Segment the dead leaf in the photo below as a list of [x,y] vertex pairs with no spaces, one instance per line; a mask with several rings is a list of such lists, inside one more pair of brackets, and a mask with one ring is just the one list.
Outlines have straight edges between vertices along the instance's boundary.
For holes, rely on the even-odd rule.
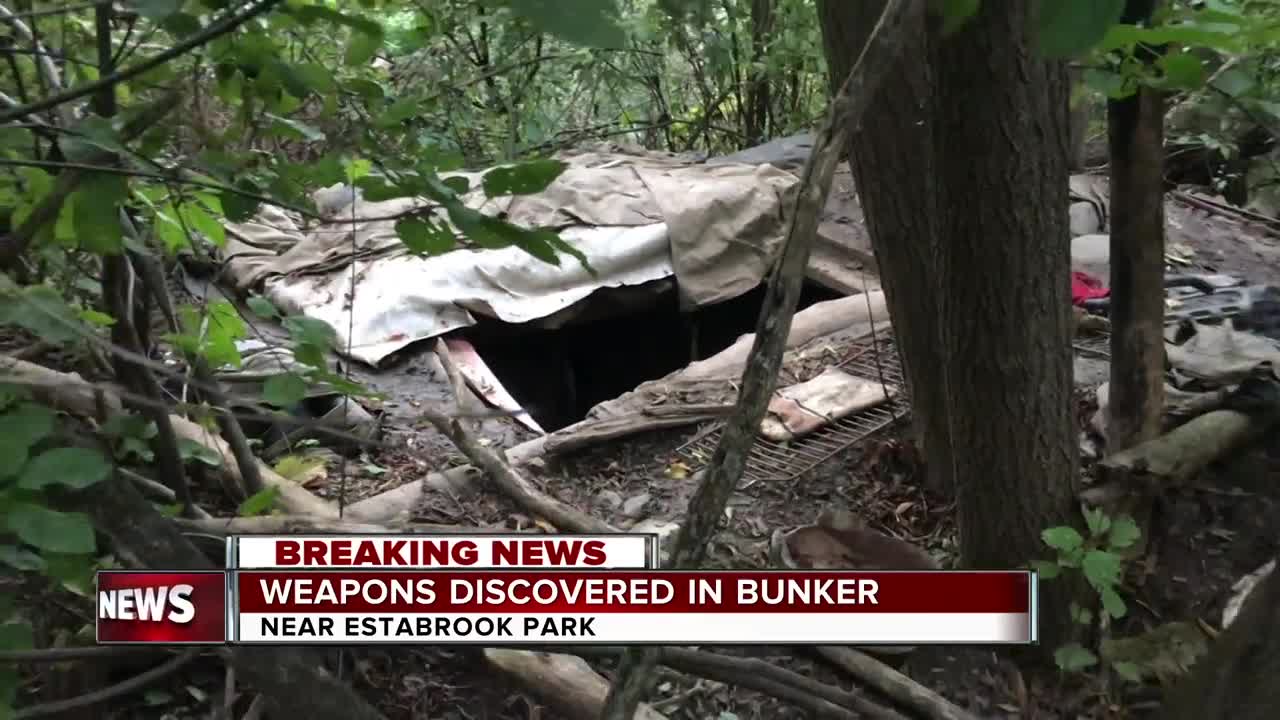
[[687,478],[691,470],[687,464],[677,461],[670,464],[666,470],[666,475],[673,479],[682,480]]

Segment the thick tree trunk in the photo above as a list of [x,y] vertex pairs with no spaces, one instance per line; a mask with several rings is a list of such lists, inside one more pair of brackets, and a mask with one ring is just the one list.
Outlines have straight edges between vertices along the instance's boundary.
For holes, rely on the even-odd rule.
[[[1108,451],[1114,453],[1155,437],[1160,433],[1164,391],[1164,352],[1163,325],[1165,296],[1163,287],[1164,269],[1163,143],[1164,103],[1160,92],[1144,87],[1126,99],[1110,101],[1108,109],[1111,168],[1110,315],[1112,324]],[[1157,0],[1128,0],[1122,22],[1137,23],[1149,19]]]
[[[906,371],[918,440],[922,443],[927,466],[927,485],[936,492],[952,492],[952,463],[947,410],[940,371],[944,356],[940,332],[939,247],[940,243],[933,148],[934,126],[931,85],[931,43],[922,21],[892,71],[896,82],[884,84],[868,109],[852,141],[848,158],[856,183],[893,322],[895,339]],[[885,0],[817,0],[830,78],[835,85],[848,74],[885,4]]]
[[1173,689],[1166,700],[1162,717],[1166,720],[1269,720],[1276,717],[1280,704],[1280,684],[1274,680],[1280,673],[1280,572],[1274,570],[1268,578],[1253,589],[1236,619],[1216,640],[1207,654],[1198,660],[1189,677]]
[[[1040,533],[1049,527],[1078,522],[1075,498],[1077,452],[1072,410],[1071,312],[1069,238],[1067,213],[1069,114],[1066,64],[1040,58],[1028,38],[1035,3],[983,3],[975,16],[956,33],[938,42],[936,150],[941,204],[940,227],[945,228],[944,279],[939,293],[943,309],[946,389],[950,402],[962,562],[966,568],[1016,568],[1045,555]],[[1068,607],[1072,585],[1061,580],[1042,584],[1041,645],[1052,652],[1071,632]]]

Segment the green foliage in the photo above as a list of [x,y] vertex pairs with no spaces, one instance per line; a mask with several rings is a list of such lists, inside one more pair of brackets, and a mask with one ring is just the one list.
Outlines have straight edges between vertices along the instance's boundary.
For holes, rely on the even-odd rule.
[[1070,57],[1086,52],[1103,40],[1109,30],[1120,20],[1126,0],[1040,0],[1037,18],[1037,28],[1038,47],[1045,55],[1053,57]]
[[[1067,571],[1080,573],[1097,596],[1103,612],[1097,616],[1090,608],[1074,604],[1070,607],[1071,619],[1078,624],[1088,626],[1096,624],[1105,632],[1111,621],[1126,616],[1127,607],[1119,592],[1124,573],[1123,552],[1140,538],[1140,530],[1132,518],[1127,516],[1110,517],[1097,508],[1083,511],[1087,536],[1071,526],[1050,527],[1041,533],[1042,541],[1057,554],[1053,560],[1032,562],[1032,567],[1041,579],[1050,580],[1057,578]],[[1098,664],[1098,656],[1094,651],[1072,642],[1055,650],[1055,662],[1063,672],[1080,672]],[[1130,667],[1115,668],[1113,663],[1112,668],[1123,677],[1129,677],[1134,669]]]
[[280,494],[280,488],[276,486],[270,486],[248,498],[240,506],[237,513],[242,517],[250,517],[268,514],[273,510]]

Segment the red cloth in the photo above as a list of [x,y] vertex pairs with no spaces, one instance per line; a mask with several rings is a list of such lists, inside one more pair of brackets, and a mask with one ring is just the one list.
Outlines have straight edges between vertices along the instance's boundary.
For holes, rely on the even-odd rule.
[[1081,305],[1089,299],[1100,298],[1109,296],[1109,289],[1103,286],[1101,281],[1083,272],[1072,272],[1072,301],[1074,305]]

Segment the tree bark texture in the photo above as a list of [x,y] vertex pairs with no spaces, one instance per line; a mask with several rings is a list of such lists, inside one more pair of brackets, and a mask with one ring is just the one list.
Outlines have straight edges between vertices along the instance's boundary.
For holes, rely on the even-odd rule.
[[[1065,63],[1045,60],[1034,51],[1029,38],[1036,3],[984,3],[964,27],[938,42],[936,147],[940,197],[940,226],[946,234],[942,285],[938,290],[944,326],[944,390],[949,398],[962,562],[969,569],[1009,569],[1046,556],[1040,533],[1048,527],[1079,523],[1075,499],[1077,458],[1072,395],[1073,384],[1068,203],[1069,82]],[[1053,651],[1071,631],[1068,607],[1072,584],[1060,580],[1042,584],[1042,646]]]
[[1087,155],[1086,148],[1091,117],[1091,105],[1087,97],[1083,95],[1084,86],[1083,71],[1078,68],[1072,68],[1070,72],[1071,91],[1072,95],[1070,122],[1070,164],[1069,169],[1073,172],[1083,171],[1087,165]]
[[1280,572],[1272,571],[1266,579],[1253,589],[1236,619],[1215,641],[1208,652],[1194,666],[1190,675],[1172,690],[1166,699],[1162,716],[1163,720],[1268,720],[1280,713],[1280,684],[1274,680],[1280,673]]
[[[1164,402],[1164,214],[1163,143],[1164,101],[1160,92],[1142,86],[1134,95],[1108,103],[1111,207],[1110,264],[1111,371],[1108,428],[1109,453],[1119,451],[1159,436]],[[1157,0],[1128,0],[1121,22],[1133,24],[1150,19]]]
[[[907,44],[891,71],[894,81],[881,86],[852,138],[847,158],[854,176],[893,323],[894,336],[907,379],[917,437],[926,458],[927,487],[949,495],[952,489],[952,464],[947,407],[940,373],[944,357],[940,329],[939,279],[940,231],[936,193],[931,43],[922,17],[905,40]],[[818,0],[817,6],[833,90],[848,75],[886,0],[844,1]]]

